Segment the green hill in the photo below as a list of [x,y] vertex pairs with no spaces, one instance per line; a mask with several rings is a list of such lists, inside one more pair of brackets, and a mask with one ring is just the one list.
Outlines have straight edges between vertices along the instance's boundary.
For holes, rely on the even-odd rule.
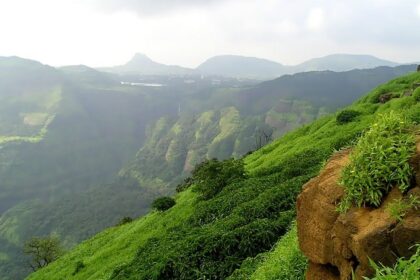
[[[335,151],[352,144],[372,123],[378,115],[393,110],[402,112],[415,123],[420,123],[419,89],[414,90],[420,81],[420,73],[413,73],[394,80],[377,88],[346,109],[359,112],[356,117],[337,121],[337,114],[325,116],[286,135],[240,160],[219,162],[212,161],[200,166],[176,196],[176,206],[164,212],[153,212],[128,224],[110,228],[85,241],[47,267],[29,276],[29,280],[42,279],[234,279],[303,279],[305,260],[297,249],[295,231],[293,225],[295,199],[303,184],[316,175],[330,155]],[[76,270],[77,262],[83,262],[84,266]],[[384,94],[393,98],[385,103]],[[245,172],[241,171],[242,162]]]

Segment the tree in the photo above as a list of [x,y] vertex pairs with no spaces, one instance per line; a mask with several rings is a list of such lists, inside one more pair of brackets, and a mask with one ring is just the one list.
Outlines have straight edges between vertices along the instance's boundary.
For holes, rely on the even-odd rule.
[[63,249],[60,241],[57,236],[49,236],[45,237],[33,237],[29,240],[25,242],[24,247],[24,253],[31,258],[29,262],[30,267],[35,271],[48,265],[59,257],[63,254]]
[[203,162],[196,166],[192,173],[192,179],[195,186],[195,190],[201,193],[203,199],[207,200],[213,197],[219,193],[223,188],[236,180],[241,180],[246,178],[246,174],[243,161],[241,160],[229,159],[222,161],[215,159],[211,159]]
[[360,114],[360,112],[354,110],[348,109],[349,110],[344,110],[339,113],[336,118],[337,123],[340,124],[345,124],[354,121]]
[[173,198],[169,197],[161,197],[154,200],[154,202],[152,204],[152,208],[157,210],[160,211],[165,211],[169,209],[174,206],[176,202],[175,201]]
[[261,129],[257,129],[254,136],[255,138],[255,149],[257,150],[269,143],[272,142],[273,138],[273,134],[274,130],[271,128],[265,128]]

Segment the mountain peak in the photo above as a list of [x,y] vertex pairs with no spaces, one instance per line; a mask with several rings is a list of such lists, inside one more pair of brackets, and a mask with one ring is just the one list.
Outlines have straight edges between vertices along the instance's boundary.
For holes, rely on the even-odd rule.
[[156,65],[160,63],[155,62],[147,56],[144,54],[140,53],[136,53],[129,62],[126,63],[126,65],[139,66],[145,66]]

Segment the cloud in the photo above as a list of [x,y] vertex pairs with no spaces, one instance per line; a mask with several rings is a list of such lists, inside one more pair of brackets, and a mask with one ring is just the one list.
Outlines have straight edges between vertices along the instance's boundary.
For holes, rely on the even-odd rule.
[[235,54],[268,58],[287,64],[294,64],[310,58],[335,53],[366,53],[396,61],[407,62],[419,60],[420,33],[418,29],[420,17],[420,0],[354,0],[350,1],[312,0],[289,1],[285,0],[80,0],[22,0],[0,1],[0,32],[2,39],[0,46],[0,55],[18,55],[36,59],[55,65],[82,63],[94,66],[112,65],[125,63],[136,52],[141,52],[162,63],[194,67],[212,55]]
[[319,8],[314,8],[316,9],[312,9],[309,14],[306,21],[306,25],[309,30],[317,31],[323,28],[325,24],[325,13],[323,9]]
[[205,6],[209,6],[217,3],[226,2],[226,0],[91,0],[96,6],[103,10],[108,12],[112,12],[121,11],[121,10],[134,12],[142,16],[150,16],[165,13],[200,7]]

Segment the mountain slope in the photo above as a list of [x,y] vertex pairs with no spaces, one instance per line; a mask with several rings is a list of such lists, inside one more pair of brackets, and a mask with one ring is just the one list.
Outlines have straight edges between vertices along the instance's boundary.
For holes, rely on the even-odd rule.
[[209,75],[224,76],[248,78],[262,79],[279,76],[279,74],[285,72],[285,67],[279,63],[264,59],[249,57],[230,55],[223,55],[219,56],[216,56],[209,59],[204,62],[196,68],[200,73]]
[[159,187],[177,184],[182,177],[189,174],[193,167],[203,160],[212,158],[225,159],[231,157],[239,157],[259,147],[259,137],[263,137],[263,133],[272,134],[272,140],[291,130],[316,119],[354,101],[367,91],[388,80],[414,70],[416,66],[400,66],[395,68],[387,67],[382,67],[366,70],[354,70],[346,72],[310,72],[284,76],[275,80],[264,82],[247,89],[219,89],[193,95],[189,95],[185,98],[181,96],[178,102],[182,105],[183,111],[179,117],[162,117],[149,127],[145,144],[138,152],[133,162],[122,170],[121,174],[137,179],[143,185]]
[[[33,235],[45,235],[55,231],[70,246],[117,222],[124,216],[136,216],[145,213],[157,191],[142,189],[137,183],[118,179],[117,174],[120,168],[125,165],[142,145],[147,123],[163,112],[168,113],[164,97],[155,103],[159,109],[150,109],[146,89],[139,89],[133,93],[131,88],[123,87],[107,75],[85,67],[58,70],[40,63],[17,58],[0,59],[0,155],[0,254],[2,258],[0,262],[0,279],[21,279],[31,270],[20,262],[26,262],[22,255],[22,243]],[[110,205],[120,205],[115,209]]]
[[[359,112],[359,116],[345,124],[338,123],[335,115],[326,116],[285,136],[244,158],[245,166],[248,176],[239,178],[222,186],[222,190],[211,197],[203,198],[200,184],[210,184],[221,179],[221,174],[215,172],[213,176],[201,177],[197,184],[189,187],[178,195],[176,206],[165,212],[154,212],[127,225],[111,228],[84,242],[54,263],[31,275],[28,279],[202,279],[223,279],[229,276],[233,279],[258,279],[258,276],[269,275],[268,279],[303,279],[304,262],[297,251],[280,260],[276,260],[283,247],[296,246],[293,230],[285,239],[281,239],[291,224],[294,216],[294,200],[302,185],[318,173],[324,162],[333,152],[351,143],[360,136],[363,131],[371,125],[377,115],[392,110],[404,112],[413,122],[420,123],[420,104],[417,89],[414,96],[407,96],[420,81],[420,73],[413,73],[380,86],[348,108]],[[384,104],[379,102],[381,94],[392,93],[395,97]],[[79,271],[75,271],[75,266],[78,261],[82,261],[85,267]],[[219,163],[227,168],[232,161]],[[272,254],[265,253],[277,244]],[[280,265],[285,271],[276,270]],[[301,261],[291,261],[297,258]]]
[[349,71],[355,69],[367,69],[382,66],[397,66],[397,63],[381,59],[368,55],[334,54],[322,57],[309,60],[297,65],[283,65],[273,61],[258,58],[229,55],[221,56],[216,56],[209,59],[195,69],[204,74],[213,75],[244,78],[265,79],[272,79],[287,74],[293,74],[301,72],[316,71],[323,71],[327,70],[336,72]]
[[311,59],[300,64],[294,67],[293,71],[297,72],[312,71],[321,71],[325,70],[336,71],[348,71],[354,69],[364,69],[373,68],[381,66],[396,66],[399,64],[394,62],[386,60],[381,59],[370,55],[363,55],[341,54],[335,54],[317,58]]

